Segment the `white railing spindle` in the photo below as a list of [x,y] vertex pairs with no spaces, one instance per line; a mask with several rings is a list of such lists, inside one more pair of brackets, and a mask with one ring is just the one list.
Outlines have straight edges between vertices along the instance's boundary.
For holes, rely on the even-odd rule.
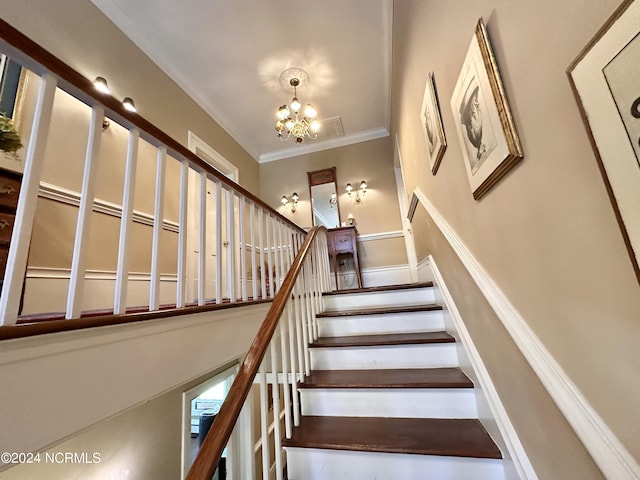
[[182,308],[185,306],[187,261],[187,244],[188,192],[189,162],[185,159],[182,159],[180,167],[180,183],[179,206],[179,221],[178,244],[177,278],[176,293],[176,308]]
[[122,207],[122,212],[119,241],[115,292],[113,314],[122,314],[126,313],[127,304],[126,306],[128,279],[129,248],[130,240],[131,228],[133,221],[133,208],[137,159],[139,139],[139,130],[135,128],[129,131],[129,135],[123,192]]
[[161,247],[161,237],[163,225],[164,213],[164,190],[166,171],[165,167],[166,163],[167,150],[165,146],[161,146],[157,151],[156,172],[155,197],[154,208],[154,221],[152,243],[152,252],[151,275],[149,302],[149,310],[154,311],[159,309],[160,301],[160,279],[161,273],[160,269]]
[[77,221],[70,279],[69,283],[65,319],[78,318],[81,312],[84,289],[86,251],[89,235],[94,200],[96,161],[100,147],[104,114],[104,107],[96,106],[92,110],[83,174],[80,202]]
[[56,84],[55,78],[49,74],[45,74],[41,78],[29,141],[24,162],[24,173],[22,181],[8,256],[0,301],[0,315],[3,325],[15,325],[18,313],[22,289],[26,271],[27,259],[38,193],[50,123]]

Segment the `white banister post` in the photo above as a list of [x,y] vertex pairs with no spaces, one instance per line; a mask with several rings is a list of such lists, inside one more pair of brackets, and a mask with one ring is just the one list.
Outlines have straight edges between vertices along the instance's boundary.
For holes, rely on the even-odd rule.
[[247,282],[246,248],[245,227],[245,212],[246,204],[244,195],[239,197],[239,218],[240,240],[240,273],[239,277],[241,282],[241,295],[242,301],[248,301]]
[[282,480],[282,475],[283,471],[282,466],[282,449],[281,442],[280,419],[280,396],[278,376],[277,351],[275,338],[272,338],[270,345],[271,368],[272,376],[272,389],[274,437],[274,447],[276,471],[276,480]]
[[86,252],[86,247],[88,242],[94,199],[96,162],[100,148],[100,143],[102,132],[102,126],[104,118],[104,107],[98,105],[93,107],[86,150],[79,209],[78,212],[70,278],[68,290],[65,319],[79,318],[81,311],[83,298]]
[[[294,319],[298,314],[296,307],[296,300],[290,300],[287,305],[287,315],[289,338],[289,350],[292,380],[292,387],[295,392],[298,375],[298,365],[296,361],[296,343],[295,339],[297,335],[296,323]],[[300,411],[298,395],[294,394],[292,397],[293,401],[293,418],[295,427],[300,425]],[[296,299],[298,295],[294,295],[294,299]],[[300,373],[302,370],[302,366],[300,366]]]
[[260,206],[258,217],[259,241],[259,245],[261,280],[261,295],[263,300],[267,297],[266,278],[268,274],[265,270],[265,266],[264,235],[263,231],[264,223],[264,210]]
[[268,441],[269,434],[268,429],[268,398],[265,359],[261,362],[259,373],[260,399],[261,441],[262,464],[263,480],[269,480],[270,460],[270,449]]
[[198,305],[202,306],[205,302],[206,280],[206,258],[207,252],[206,245],[207,223],[207,175],[205,170],[200,172],[199,180],[200,191],[199,194],[199,213],[198,222],[199,226],[198,233],[198,283],[197,287]]
[[129,241],[133,217],[133,208],[138,147],[139,139],[139,130],[135,128],[129,131],[129,135],[123,192],[121,225],[120,230],[116,279],[113,314],[122,314],[126,313],[126,304],[128,280],[128,267]]
[[251,254],[251,264],[252,292],[252,299],[256,300],[258,296],[257,289],[257,276],[256,255],[255,232],[255,204],[252,200],[250,208],[250,232]]
[[24,162],[24,170],[15,219],[5,271],[5,275],[0,302],[0,317],[3,325],[14,325],[17,319],[25,274],[28,254],[36,207],[40,180],[43,166],[45,149],[47,141],[56,86],[56,80],[51,74],[45,74],[41,78],[29,141]]
[[235,195],[233,190],[231,188],[225,189],[226,195],[226,199],[227,213],[226,217],[227,235],[228,235],[226,252],[227,264],[227,289],[230,303],[234,303],[236,299],[235,287],[236,269],[235,257],[236,253],[235,228],[236,230],[235,219]]
[[[285,432],[286,438],[291,438],[292,433],[291,410],[291,401],[290,396],[292,392],[292,388],[295,389],[295,384],[291,385],[289,373],[288,358],[288,353],[286,337],[287,333],[285,320],[282,317],[279,323],[280,330],[282,372],[283,378],[283,391],[285,415]],[[291,300],[288,301],[286,307],[287,311],[289,312],[291,308]]]
[[178,246],[177,280],[176,307],[181,308],[185,306],[186,278],[187,246],[187,229],[188,185],[189,163],[186,158],[181,161],[180,186],[179,223]]
[[159,309],[160,284],[160,280],[161,236],[163,226],[164,210],[164,202],[165,170],[167,150],[166,146],[161,146],[158,150],[157,154],[154,217],[153,235],[152,242],[151,277],[150,287],[149,310],[154,311]]
[[217,304],[222,303],[222,285],[223,281],[222,262],[222,186],[220,181],[216,181],[215,184],[215,235],[216,243],[215,248],[216,252],[215,257],[216,275],[215,282],[215,303]]
[[267,270],[266,277],[268,281],[268,294],[272,299],[275,295],[275,290],[274,279],[272,274],[273,268],[271,240],[270,234],[270,230],[269,226],[271,222],[272,218],[270,214],[266,211],[265,220],[265,235],[266,239],[267,259]]

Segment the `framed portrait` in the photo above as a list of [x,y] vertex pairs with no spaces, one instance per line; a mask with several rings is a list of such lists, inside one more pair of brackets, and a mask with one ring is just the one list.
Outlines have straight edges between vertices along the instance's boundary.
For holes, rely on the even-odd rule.
[[26,70],[21,67],[22,66],[5,55],[0,53],[0,114],[12,119],[17,128],[19,127],[20,117],[26,84]]
[[421,122],[427,148],[431,171],[434,176],[437,171],[447,146],[435,83],[434,75],[432,71],[428,76],[426,83],[421,110]]
[[628,0],[621,5],[569,67],[568,75],[592,144],[607,189],[639,282],[640,278],[640,190],[640,90],[638,80],[640,76],[640,2]]
[[506,97],[493,52],[490,45],[483,20],[480,17],[451,99],[451,104],[468,177],[475,200],[479,200],[524,156]]

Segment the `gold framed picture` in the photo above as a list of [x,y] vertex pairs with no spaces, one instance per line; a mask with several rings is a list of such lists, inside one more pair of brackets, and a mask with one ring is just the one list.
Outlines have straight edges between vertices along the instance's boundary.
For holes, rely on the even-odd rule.
[[496,61],[489,42],[486,29],[482,18],[480,17],[450,102],[456,123],[456,129],[462,150],[467,173],[474,199],[479,200],[518,162],[523,158],[522,149],[499,73]]
[[435,82],[434,73],[430,71],[426,82],[421,111],[421,122],[428,153],[430,166],[433,176],[437,171],[447,146],[437,92]]
[[626,0],[621,5],[569,67],[568,72],[570,82],[590,138],[616,216],[619,224],[637,277],[640,283],[640,217],[638,213],[640,202],[640,91],[637,86],[640,75],[640,1]]

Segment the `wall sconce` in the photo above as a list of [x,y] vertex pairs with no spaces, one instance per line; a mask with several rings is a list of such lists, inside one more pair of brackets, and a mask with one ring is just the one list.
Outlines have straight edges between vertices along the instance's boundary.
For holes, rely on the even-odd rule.
[[297,208],[297,204],[299,200],[299,195],[295,192],[294,192],[291,197],[291,204],[289,201],[288,197],[283,195],[281,199],[281,202],[284,209],[286,209],[288,204],[289,206],[290,204],[291,213],[295,213]]
[[96,89],[102,93],[106,94],[110,94],[110,92],[106,79],[100,76],[99,76],[94,79],[93,84]]
[[133,101],[130,97],[125,97],[122,102],[122,104],[126,110],[130,111],[135,113],[137,110]]
[[360,184],[359,189],[354,193],[351,183],[346,184],[346,190],[349,197],[353,197],[355,194],[355,200],[358,204],[363,200],[367,190],[367,184],[363,179]]

